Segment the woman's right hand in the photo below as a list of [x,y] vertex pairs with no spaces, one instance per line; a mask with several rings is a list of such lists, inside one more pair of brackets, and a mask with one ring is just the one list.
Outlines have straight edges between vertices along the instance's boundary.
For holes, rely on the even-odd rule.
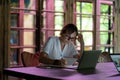
[[67,63],[65,59],[59,59],[61,60],[56,60],[54,61],[54,65],[56,65],[65,66]]

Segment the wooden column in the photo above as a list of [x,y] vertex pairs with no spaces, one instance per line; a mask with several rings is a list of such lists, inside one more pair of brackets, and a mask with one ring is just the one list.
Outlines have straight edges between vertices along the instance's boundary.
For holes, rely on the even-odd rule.
[[120,33],[120,0],[115,0],[115,22],[114,35],[114,52],[116,53],[120,53],[120,35],[119,37]]
[[97,48],[97,46],[95,46],[100,44],[99,40],[100,42],[100,35],[99,37],[100,33],[96,31],[99,31],[100,27],[100,15],[99,17],[100,13],[100,0],[94,0],[93,3],[93,10],[94,8],[93,15],[93,50],[96,50]]
[[65,1],[66,5],[65,18],[65,24],[72,23],[73,23],[73,8],[74,0],[65,0],[66,2]]
[[36,52],[41,50],[41,44],[43,44],[43,32],[41,30],[43,26],[43,16],[40,14],[42,14],[43,6],[43,0],[37,0],[36,9],[36,29],[37,27],[36,34],[36,41],[35,39],[36,45],[36,51],[35,49]]
[[1,80],[5,80],[8,78],[4,76],[3,76],[2,72],[3,68],[8,67],[9,67],[9,63],[10,51],[10,46],[9,42],[10,38],[10,23],[9,25],[10,21],[10,8],[9,4],[10,2],[9,1],[11,0],[0,0],[0,72]]

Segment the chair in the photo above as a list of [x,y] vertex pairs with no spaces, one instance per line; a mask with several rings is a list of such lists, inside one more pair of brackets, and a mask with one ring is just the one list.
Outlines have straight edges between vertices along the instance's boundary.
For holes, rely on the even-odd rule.
[[22,63],[24,67],[33,66],[37,66],[39,63],[39,53],[35,53],[35,54],[28,52],[25,51],[21,53],[21,57]]
[[99,61],[100,62],[111,62],[112,61],[108,52],[103,52],[100,54]]

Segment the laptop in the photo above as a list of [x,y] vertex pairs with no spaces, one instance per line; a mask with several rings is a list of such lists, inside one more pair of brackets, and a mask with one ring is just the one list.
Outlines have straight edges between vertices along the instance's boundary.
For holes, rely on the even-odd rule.
[[117,54],[110,54],[110,56],[118,72],[120,72],[120,53],[115,53]]
[[78,70],[83,69],[95,69],[98,62],[99,55],[101,54],[101,50],[92,50],[90,51],[84,51],[82,56],[78,61],[79,63],[77,68]]
[[[47,65],[44,67],[51,68],[62,68],[75,69],[79,70],[82,69],[95,69],[97,62],[98,64],[98,59],[101,52],[101,50],[92,50],[88,51],[84,51],[81,57],[78,61],[78,65],[74,66],[70,65],[67,65],[63,67],[64,66],[52,65]],[[72,64],[75,62],[74,59]]]

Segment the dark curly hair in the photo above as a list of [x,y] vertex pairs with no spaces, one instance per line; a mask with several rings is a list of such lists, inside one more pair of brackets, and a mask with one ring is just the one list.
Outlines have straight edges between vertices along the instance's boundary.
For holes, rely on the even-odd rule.
[[72,34],[74,32],[76,32],[78,36],[78,30],[76,26],[77,25],[75,25],[71,23],[66,25],[62,28],[62,29],[60,33],[60,35],[65,34],[65,33]]

